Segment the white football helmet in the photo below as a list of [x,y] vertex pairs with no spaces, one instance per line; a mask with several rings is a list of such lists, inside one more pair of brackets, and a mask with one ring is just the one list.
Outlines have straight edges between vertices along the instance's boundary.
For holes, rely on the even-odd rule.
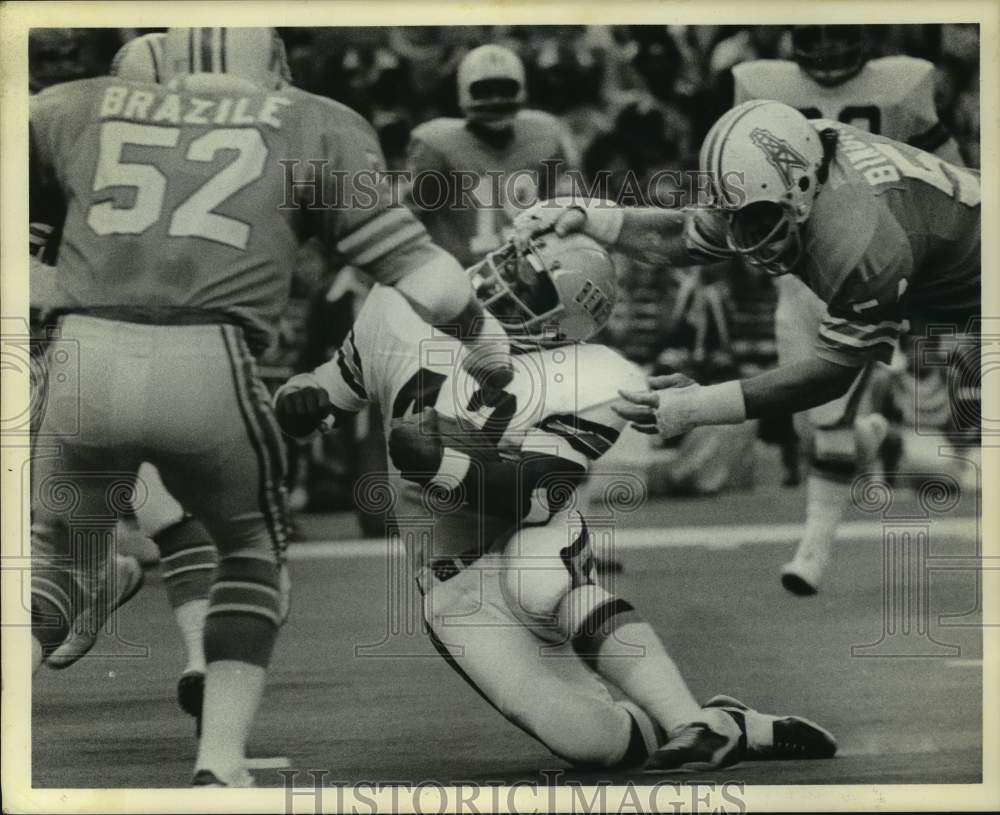
[[700,153],[700,170],[709,175],[713,205],[728,214],[727,248],[739,254],[749,264],[776,275],[791,271],[801,255],[800,227],[808,218],[825,171],[824,148],[820,133],[805,116],[790,106],[775,101],[752,100],[735,107],[720,118],[707,134]]
[[597,242],[582,234],[576,233],[564,237],[548,234],[532,240],[525,251],[518,250],[512,242],[490,253],[479,263],[469,269],[474,292],[483,305],[503,326],[512,339],[525,339],[534,343],[551,344],[586,341],[605,327],[615,303],[617,290],[614,264],[610,256]]
[[462,59],[457,71],[459,105],[468,118],[488,124],[507,125],[526,100],[526,78],[524,65],[520,58],[510,49],[494,44],[488,44],[473,49]]
[[114,57],[110,69],[110,75],[125,80],[158,84],[164,79],[164,44],[166,37],[165,32],[155,32],[136,37],[121,47]]
[[221,74],[241,78],[263,89],[275,89],[290,81],[287,59],[283,43],[274,28],[249,28],[217,27],[213,28],[172,28],[167,31],[164,47],[166,81],[188,74]]

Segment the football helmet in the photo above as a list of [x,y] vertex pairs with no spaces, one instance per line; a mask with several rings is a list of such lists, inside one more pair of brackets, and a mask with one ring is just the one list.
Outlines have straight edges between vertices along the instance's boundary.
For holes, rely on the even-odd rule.
[[709,176],[711,205],[727,214],[726,250],[737,253],[750,265],[774,275],[790,272],[802,254],[800,228],[808,219],[825,169],[825,149],[820,133],[801,112],[785,104],[766,100],[751,100],[734,108],[722,116],[709,131],[700,152],[700,169]]
[[868,28],[862,25],[804,25],[792,27],[793,58],[810,77],[823,86],[834,86],[842,83],[859,73],[869,58],[871,50],[871,45]]
[[519,57],[510,49],[494,44],[488,44],[473,49],[462,59],[457,70],[457,77],[459,105],[466,117],[486,125],[497,127],[509,126],[514,116],[526,100],[526,78],[524,65]]
[[121,47],[114,57],[110,69],[110,75],[125,80],[158,84],[164,79],[164,59],[163,46],[167,35],[163,32],[155,32],[136,37]]
[[291,81],[284,45],[274,28],[249,28],[219,27],[214,28],[172,28],[167,31],[163,49],[165,79],[170,80],[183,75],[207,73],[238,77],[267,90],[275,89]]
[[564,237],[548,234],[532,239],[525,250],[520,250],[511,242],[492,252],[469,270],[474,293],[483,305],[503,326],[511,338],[546,344],[586,341],[606,326],[616,299],[616,283],[614,263],[606,251],[594,240],[579,232]]

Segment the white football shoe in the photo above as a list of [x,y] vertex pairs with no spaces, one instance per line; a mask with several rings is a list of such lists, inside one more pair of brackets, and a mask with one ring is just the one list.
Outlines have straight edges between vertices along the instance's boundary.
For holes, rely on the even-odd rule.
[[50,668],[63,669],[73,664],[91,650],[101,629],[112,613],[123,605],[139,591],[144,581],[144,571],[138,560],[133,556],[117,555],[107,566],[114,569],[113,582],[106,587],[108,591],[99,589],[84,607],[71,624],[68,636],[45,661]]

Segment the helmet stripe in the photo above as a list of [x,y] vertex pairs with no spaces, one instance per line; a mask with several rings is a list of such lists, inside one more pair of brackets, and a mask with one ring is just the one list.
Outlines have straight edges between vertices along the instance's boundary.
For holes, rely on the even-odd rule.
[[150,54],[150,58],[152,66],[155,84],[160,84],[161,80],[160,67],[160,54],[158,53],[159,39],[155,47],[153,43],[153,38],[147,38],[145,42]]
[[195,72],[195,34],[197,29],[193,28],[189,28],[187,32],[188,44],[188,72]]
[[730,121],[723,136],[720,131],[720,136],[717,141],[718,147],[717,153],[714,164],[714,175],[718,182],[720,193],[722,192],[722,158],[728,137],[737,124],[750,112],[761,106],[769,103],[768,100],[756,100],[752,103],[748,104],[740,111],[733,116],[731,122]]

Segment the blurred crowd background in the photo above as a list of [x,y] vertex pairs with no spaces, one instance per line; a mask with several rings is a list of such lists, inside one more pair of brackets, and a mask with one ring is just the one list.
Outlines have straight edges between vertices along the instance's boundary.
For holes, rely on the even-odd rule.
[[[459,116],[455,75],[459,61],[472,47],[491,42],[509,46],[521,56],[528,71],[528,107],[546,110],[563,120],[575,141],[585,178],[602,169],[620,184],[629,170],[639,181],[657,171],[695,169],[700,142],[713,121],[732,105],[732,66],[751,59],[791,57],[790,29],[777,26],[429,26],[280,29],[296,86],[341,101],[364,115],[375,126],[390,168],[403,168],[411,128],[437,116]],[[773,287],[769,281],[717,267],[678,272],[620,262],[621,299],[604,339],[643,366],[685,370],[704,382],[749,373],[773,363]],[[976,24],[871,26],[872,57],[902,54],[928,59],[936,66],[936,101],[941,122],[956,136],[967,165],[979,168],[979,33]],[[303,248],[291,308],[283,323],[280,342],[261,363],[275,381],[325,360],[346,332],[366,289],[350,269],[331,268],[329,259],[314,246]],[[365,426],[319,442],[298,456],[294,500],[299,507],[327,509],[350,505],[352,477],[378,460],[380,444]],[[33,91],[61,81],[105,74],[117,49],[127,40],[153,29],[34,29],[29,50]],[[781,448],[788,482],[796,482],[798,451],[787,421],[755,429],[758,437]],[[731,472],[716,486],[694,486],[695,491],[711,491],[742,480]]]

